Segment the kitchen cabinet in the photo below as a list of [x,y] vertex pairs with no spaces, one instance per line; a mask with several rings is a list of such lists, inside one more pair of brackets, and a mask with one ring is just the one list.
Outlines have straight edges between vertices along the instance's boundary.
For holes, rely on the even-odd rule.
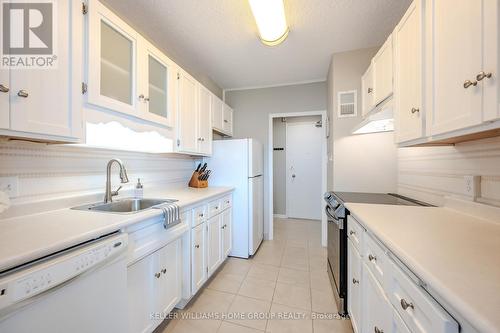
[[210,155],[212,152],[212,114],[211,110],[212,104],[212,94],[206,88],[199,84],[198,93],[198,98],[199,102],[198,107],[198,113],[197,117],[198,125],[197,124],[198,132],[198,147],[197,151],[203,155]]
[[393,33],[394,49],[394,81],[395,113],[394,111],[396,134],[396,141],[399,143],[421,138],[423,136],[424,124],[422,93],[423,82],[422,79],[423,75],[422,54],[423,56],[422,33],[423,26],[422,17],[422,0],[414,0]]
[[233,134],[233,112],[234,112],[232,108],[226,104],[224,104],[223,113],[223,132],[228,136],[232,136]]
[[173,122],[176,105],[177,81],[177,68],[175,64],[153,45],[143,38],[139,38],[139,72],[140,74],[139,79],[138,100],[141,116],[141,118],[167,126],[173,127]]
[[222,232],[222,255],[223,259],[227,257],[231,251],[232,247],[232,210],[230,209],[226,209],[222,214],[221,216],[222,220],[221,224]]
[[191,280],[192,288],[192,295],[194,295],[201,287],[207,279],[206,252],[206,236],[205,232],[206,228],[205,223],[202,223],[192,229],[191,234],[192,251],[191,252],[191,266],[192,282]]
[[87,66],[88,86],[88,103],[104,108],[138,117],[137,71],[138,57],[138,42],[139,34],[111,11],[97,0],[88,0],[88,62]]
[[223,123],[223,118],[224,102],[214,95],[212,95],[212,129],[220,133],[224,131],[223,127],[224,121]]
[[69,142],[78,142],[82,134],[81,109],[81,87],[82,75],[81,71],[82,29],[83,21],[81,13],[81,5],[71,2],[63,2],[56,5],[57,25],[54,44],[58,46],[54,50],[57,57],[57,67],[53,68],[29,69],[2,69],[0,73],[0,129],[0,135],[2,135],[46,141]]
[[[468,0],[461,2],[459,7],[454,0],[426,0],[426,54],[427,66],[426,83],[427,135],[433,136],[479,125],[484,121],[498,118],[497,84],[495,77],[498,58],[497,38],[498,30],[497,22],[498,8],[497,1],[479,0]],[[491,77],[482,76],[481,71],[487,74],[492,73]]]
[[377,105],[393,94],[393,49],[392,36],[389,37],[374,57],[372,61],[373,75],[373,104]]
[[390,329],[392,325],[392,308],[377,281],[368,268],[364,263],[363,272],[363,292],[362,313],[363,317],[362,321],[363,325],[362,332],[374,332],[378,333],[389,332],[393,332]]
[[198,102],[198,84],[196,80],[186,72],[181,70],[179,73],[178,87],[179,85],[178,99],[177,132],[177,150],[180,152],[197,154],[198,150],[198,132],[197,128]]
[[362,311],[361,312],[362,300],[361,298],[362,292],[361,288],[362,284],[362,263],[360,254],[349,238],[348,243],[348,298],[347,303],[348,307],[348,311],[354,331],[356,333],[360,333],[362,328],[361,327],[363,320],[361,317]]
[[208,244],[208,273],[209,275],[213,274],[218,267],[222,261],[222,233],[223,231],[221,221],[222,223],[221,215],[219,214],[207,220]]
[[151,332],[162,321],[164,316],[170,312],[180,299],[181,295],[181,240],[177,239],[162,248],[129,266],[127,275],[128,285],[128,312],[129,328],[131,333],[142,332]]
[[373,67],[370,65],[366,72],[362,77],[362,115],[364,116],[370,112],[374,107],[374,93],[373,86],[374,88],[373,75]]

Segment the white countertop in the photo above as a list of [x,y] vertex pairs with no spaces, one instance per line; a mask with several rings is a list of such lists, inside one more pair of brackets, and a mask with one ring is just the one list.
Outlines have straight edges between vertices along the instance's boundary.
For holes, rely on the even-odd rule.
[[[151,218],[158,217],[162,214],[161,210],[151,209],[139,213],[124,215],[108,213],[82,211],[67,208],[52,211],[0,220],[0,272],[8,269],[45,256],[83,242],[97,238]],[[156,190],[152,189],[144,192],[144,197],[157,199],[170,198],[179,200],[177,203],[181,209],[205,200],[231,192],[234,188],[222,187],[211,187],[203,189],[186,188],[171,190]]]
[[480,332],[500,332],[500,222],[500,216],[494,221],[487,221],[443,207],[421,207],[348,203],[346,206],[352,215],[369,230],[392,252],[420,278],[425,282],[430,293],[443,300],[451,306],[467,321]]

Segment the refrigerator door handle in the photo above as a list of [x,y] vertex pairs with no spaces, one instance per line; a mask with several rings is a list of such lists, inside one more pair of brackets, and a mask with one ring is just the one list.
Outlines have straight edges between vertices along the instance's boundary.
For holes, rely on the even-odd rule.
[[250,179],[261,177],[264,175],[257,175],[255,176],[247,177]]

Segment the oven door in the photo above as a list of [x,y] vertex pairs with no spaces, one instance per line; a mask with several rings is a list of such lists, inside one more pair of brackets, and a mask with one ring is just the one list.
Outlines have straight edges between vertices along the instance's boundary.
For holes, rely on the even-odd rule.
[[339,313],[339,314],[344,315],[346,314],[347,286],[346,282],[347,276],[347,235],[345,227],[345,219],[337,217],[331,206],[327,205],[325,208],[326,214],[328,218],[328,244],[327,248],[328,256],[328,271]]

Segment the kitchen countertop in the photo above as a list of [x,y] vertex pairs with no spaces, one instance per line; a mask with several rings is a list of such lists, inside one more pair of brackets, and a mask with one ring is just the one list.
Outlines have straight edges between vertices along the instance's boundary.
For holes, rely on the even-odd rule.
[[[159,217],[163,214],[161,210],[149,209],[139,213],[123,215],[108,213],[83,211],[66,208],[35,214],[16,217],[0,220],[0,272],[48,255],[67,248],[119,230],[131,225],[152,218]],[[231,192],[234,188],[224,187],[211,187],[203,189],[186,188],[171,190],[163,190],[153,189],[144,191],[144,198],[166,199],[170,198],[180,200],[176,203],[182,209],[202,201]]]
[[494,222],[480,219],[443,207],[419,207],[347,203],[346,206],[352,215],[369,230],[397,257],[414,273],[427,284],[428,291],[449,305],[476,329],[481,332],[500,332],[500,222],[500,216]]

